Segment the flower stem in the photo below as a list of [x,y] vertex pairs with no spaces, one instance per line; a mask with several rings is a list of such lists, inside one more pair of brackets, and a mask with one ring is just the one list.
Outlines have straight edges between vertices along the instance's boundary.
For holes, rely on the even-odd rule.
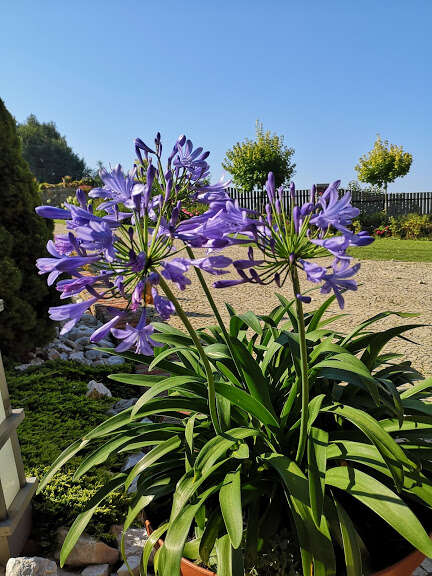
[[309,400],[309,390],[308,373],[307,352],[304,316],[302,303],[297,297],[300,292],[300,285],[297,270],[295,265],[291,265],[290,270],[291,277],[296,305],[296,310],[297,314],[301,365],[301,400],[302,406],[301,411],[300,434],[296,458],[297,464],[302,460],[306,445],[307,437],[308,412]]
[[[209,289],[208,286],[200,269],[194,266],[195,271],[203,290],[212,309],[224,336],[228,346],[230,346],[230,343],[228,333],[218,309]],[[186,250],[189,256],[192,260],[196,259],[192,249],[186,245]]]
[[208,385],[208,396],[210,415],[214,428],[217,434],[223,433],[218,418],[217,409],[215,387],[213,373],[210,364],[198,337],[187,316],[177,299],[164,279],[159,274],[159,283],[169,300],[173,303],[177,313],[191,337],[203,362],[206,374]]

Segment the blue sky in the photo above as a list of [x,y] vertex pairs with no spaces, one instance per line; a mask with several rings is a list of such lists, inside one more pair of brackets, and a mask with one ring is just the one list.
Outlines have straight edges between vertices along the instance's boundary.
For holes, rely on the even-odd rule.
[[299,188],[340,178],[344,184],[355,177],[354,167],[360,155],[371,147],[377,133],[411,152],[415,158],[409,175],[389,186],[390,191],[432,191],[432,92],[430,24],[432,20],[432,3],[428,0],[339,0],[230,0],[152,0],[75,0],[5,1],[0,4],[2,31],[0,38],[0,96],[19,122],[33,112],[42,121],[53,120],[75,150],[94,168],[97,162],[130,164],[133,158],[133,137],[151,141],[155,132],[161,130],[167,148],[183,132],[211,152],[212,177],[217,178],[222,174],[221,162],[227,149],[239,140],[254,136],[256,118],[261,120],[266,128],[284,135],[286,144],[294,147],[297,170],[294,180]]

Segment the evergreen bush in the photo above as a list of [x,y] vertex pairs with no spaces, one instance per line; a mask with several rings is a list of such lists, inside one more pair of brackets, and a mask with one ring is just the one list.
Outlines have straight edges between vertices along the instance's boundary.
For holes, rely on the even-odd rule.
[[48,307],[57,301],[57,297],[54,289],[47,288],[44,279],[38,276],[34,261],[39,257],[45,255],[45,245],[52,236],[53,229],[52,223],[36,215],[34,209],[40,202],[36,184],[27,164],[22,156],[15,121],[0,98],[0,200],[1,204],[0,219],[0,298],[4,300],[4,309],[0,318],[0,347],[4,356],[14,359],[22,357],[35,346],[45,343],[53,333],[53,325],[48,318]]

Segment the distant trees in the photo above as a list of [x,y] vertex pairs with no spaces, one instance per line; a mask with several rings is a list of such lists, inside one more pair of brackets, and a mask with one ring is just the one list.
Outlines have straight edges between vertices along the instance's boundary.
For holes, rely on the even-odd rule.
[[22,144],[22,153],[24,158],[28,163],[32,172],[39,182],[56,183],[60,182],[64,176],[69,176],[74,180],[78,180],[87,175],[86,162],[76,154],[68,145],[65,137],[60,134],[54,122],[40,123],[32,113],[27,119],[26,123],[18,125],[17,132]]
[[292,160],[295,150],[284,145],[284,137],[264,130],[261,122],[256,122],[256,136],[255,140],[246,139],[236,144],[227,152],[222,165],[233,177],[234,183],[244,190],[249,192],[255,186],[264,187],[269,172],[274,172],[277,187],[288,183],[294,173],[295,165]]
[[361,156],[358,163],[355,167],[359,180],[384,189],[385,199],[385,210],[387,213],[388,203],[388,198],[387,185],[396,179],[404,176],[409,172],[412,162],[412,155],[404,151],[402,146],[397,146],[388,142],[388,140],[383,140],[378,134],[373,148],[368,154]]

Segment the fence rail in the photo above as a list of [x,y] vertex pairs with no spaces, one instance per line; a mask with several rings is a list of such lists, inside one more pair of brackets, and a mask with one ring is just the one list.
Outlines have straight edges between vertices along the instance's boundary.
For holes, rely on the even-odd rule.
[[[390,193],[388,196],[388,214],[391,216],[398,216],[414,212],[421,214],[432,214],[432,192],[422,192],[418,193]],[[245,192],[236,188],[230,187],[227,191],[233,200],[238,200],[241,207],[263,213],[267,199],[265,190],[256,190]],[[385,195],[380,193],[358,192],[352,192],[352,204],[360,209],[361,212],[370,214],[384,210],[385,204]],[[300,205],[309,200],[310,195],[310,191],[305,189],[300,189],[295,192],[296,204]],[[284,190],[282,196],[284,209],[289,211],[290,203],[290,196],[288,190]],[[339,193],[343,193],[347,190],[339,189]]]

